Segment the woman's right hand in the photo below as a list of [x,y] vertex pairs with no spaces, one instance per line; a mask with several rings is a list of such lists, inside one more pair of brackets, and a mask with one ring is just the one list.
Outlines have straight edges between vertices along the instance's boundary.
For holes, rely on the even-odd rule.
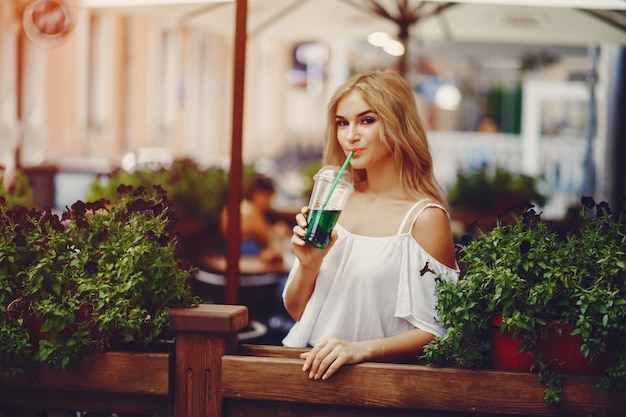
[[293,233],[291,241],[294,254],[299,260],[302,267],[307,268],[319,268],[325,255],[334,244],[337,239],[337,233],[334,229],[331,234],[330,241],[325,249],[320,249],[306,244],[305,240],[308,224],[307,219],[308,207],[304,206],[295,218],[296,224],[293,228]]

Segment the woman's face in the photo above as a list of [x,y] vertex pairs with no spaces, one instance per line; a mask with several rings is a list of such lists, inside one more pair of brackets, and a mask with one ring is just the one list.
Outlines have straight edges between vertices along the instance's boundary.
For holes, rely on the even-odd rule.
[[381,122],[379,116],[363,98],[359,91],[352,91],[338,102],[336,111],[335,120],[337,132],[337,138],[346,155],[350,152],[355,151],[350,164],[356,169],[370,168],[383,162],[388,162],[391,157],[391,151],[380,141],[380,134]]

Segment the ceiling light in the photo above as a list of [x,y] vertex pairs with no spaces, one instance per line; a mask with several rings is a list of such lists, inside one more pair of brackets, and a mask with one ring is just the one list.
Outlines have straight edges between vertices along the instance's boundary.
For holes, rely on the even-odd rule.
[[381,47],[388,54],[396,57],[401,56],[405,53],[405,49],[404,45],[400,42],[395,40],[391,40]]
[[374,32],[370,34],[369,34],[367,39],[369,43],[373,45],[373,46],[382,47],[391,40],[392,40],[391,36],[386,33],[382,32]]
[[456,86],[452,84],[447,83],[443,84],[437,88],[434,98],[435,104],[442,109],[447,110],[455,110],[460,103],[461,99],[461,94],[459,90]]

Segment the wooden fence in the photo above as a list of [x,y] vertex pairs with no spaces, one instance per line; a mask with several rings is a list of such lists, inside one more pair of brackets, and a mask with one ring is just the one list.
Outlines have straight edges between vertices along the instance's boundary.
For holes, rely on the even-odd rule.
[[323,417],[378,416],[498,416],[506,415],[529,416],[623,416],[626,409],[626,390],[606,391],[595,387],[595,377],[568,375],[565,379],[559,405],[548,405],[543,400],[544,386],[538,382],[536,374],[487,370],[466,370],[407,364],[366,363],[344,367],[328,381],[311,381],[301,369],[300,349],[264,346],[238,345],[237,334],[247,324],[247,309],[243,307],[204,304],[197,308],[176,309],[173,322],[175,333],[174,352],[157,353],[109,352],[92,356],[78,367],[62,372],[39,367],[26,377],[0,378],[0,410],[8,417],[24,414],[16,409],[79,411],[178,417],[309,416]]

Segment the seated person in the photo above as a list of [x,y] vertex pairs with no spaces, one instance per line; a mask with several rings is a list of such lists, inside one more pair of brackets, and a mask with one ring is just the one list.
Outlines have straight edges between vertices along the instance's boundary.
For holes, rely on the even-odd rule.
[[[288,226],[283,222],[272,224],[269,219],[271,208],[271,203],[276,191],[275,185],[271,178],[261,175],[256,175],[249,180],[245,189],[244,198],[241,203],[241,254],[257,256],[261,259],[269,262],[282,260],[285,244],[288,244],[291,232]],[[227,208],[223,209],[221,219],[221,234],[226,238],[228,217]]]

